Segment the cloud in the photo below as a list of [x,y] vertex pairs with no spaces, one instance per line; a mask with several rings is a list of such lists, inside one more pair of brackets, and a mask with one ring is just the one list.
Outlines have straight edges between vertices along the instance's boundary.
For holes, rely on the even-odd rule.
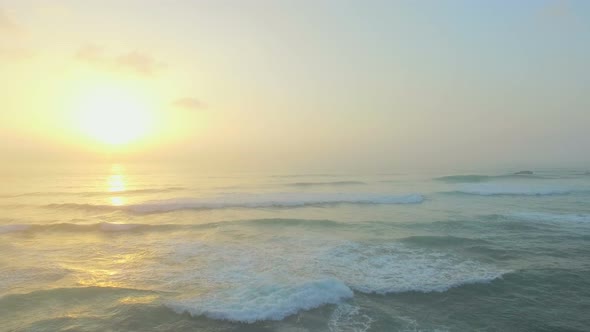
[[104,57],[103,53],[103,49],[97,46],[93,45],[89,45],[82,47],[76,52],[75,57],[76,59],[88,62],[90,62],[94,63],[94,62],[98,63],[102,61]]
[[78,60],[103,69],[116,71],[129,72],[139,75],[146,76],[152,76],[165,66],[164,64],[158,61],[149,54],[133,51],[113,56],[105,53],[103,48],[95,45],[89,45],[82,47],[76,52],[75,57]]
[[162,66],[154,58],[149,55],[140,53],[134,51],[120,56],[116,58],[116,63],[118,67],[124,68],[128,68],[142,74],[147,75],[151,75]]
[[29,49],[23,48],[4,48],[0,47],[0,59],[4,60],[13,61],[24,61],[32,59],[36,54],[35,52]]
[[172,104],[175,107],[181,108],[189,110],[196,110],[205,109],[207,105],[200,100],[195,98],[189,97],[184,97],[186,98],[181,98],[174,101]]
[[29,47],[28,42],[28,35],[23,27],[11,18],[0,8],[0,38],[6,42],[4,43],[0,43],[0,60],[5,61],[18,61],[29,60],[35,56],[36,52]]
[[6,37],[10,38],[14,40],[21,40],[28,35],[27,30],[23,26],[13,19],[4,11],[0,7],[0,36]]
[[0,32],[14,33],[18,33],[21,32],[21,28],[0,9]]
[[542,14],[547,17],[557,20],[563,20],[569,18],[571,14],[571,10],[569,1],[565,0],[553,0],[546,3],[542,10]]

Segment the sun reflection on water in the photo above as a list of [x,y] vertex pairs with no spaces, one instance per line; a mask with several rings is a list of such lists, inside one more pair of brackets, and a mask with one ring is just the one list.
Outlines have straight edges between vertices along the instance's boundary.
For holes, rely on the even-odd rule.
[[[111,168],[111,172],[112,174],[108,177],[107,181],[108,185],[107,188],[109,192],[116,193],[123,193],[126,189],[126,183],[125,178],[123,174],[123,167],[117,164],[113,164]],[[112,206],[121,206],[125,204],[123,197],[119,196],[114,196],[109,199]]]
[[120,192],[125,190],[125,180],[123,175],[121,174],[114,174],[109,176],[108,181],[108,190],[111,192]]
[[120,206],[125,205],[125,201],[124,201],[123,197],[118,196],[114,197],[110,197],[111,205],[116,206]]
[[[142,265],[148,253],[144,251],[140,251],[124,254],[106,255],[87,260],[78,264],[71,265],[67,265],[67,269],[72,272],[76,279],[78,285],[88,287],[100,287],[133,288],[137,279],[138,267]],[[144,299],[136,299],[134,300],[147,302],[154,300],[146,298]],[[134,299],[128,299],[131,303]]]

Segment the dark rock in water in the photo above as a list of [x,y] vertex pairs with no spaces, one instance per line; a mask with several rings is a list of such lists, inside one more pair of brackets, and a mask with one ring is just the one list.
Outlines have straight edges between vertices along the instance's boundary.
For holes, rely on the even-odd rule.
[[525,170],[526,171],[520,171],[513,174],[515,175],[532,175],[534,174],[533,171]]

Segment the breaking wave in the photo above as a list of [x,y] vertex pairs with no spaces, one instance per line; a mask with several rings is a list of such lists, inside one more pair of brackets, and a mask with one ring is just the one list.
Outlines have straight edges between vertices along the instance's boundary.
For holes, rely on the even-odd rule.
[[[486,283],[502,276],[506,271],[493,266],[470,260],[448,253],[422,248],[409,247],[399,243],[368,244],[355,242],[335,243],[327,241],[313,242],[297,240],[278,247],[272,243],[264,243],[254,246],[248,245],[247,250],[242,246],[230,244],[220,245],[202,242],[189,243],[174,246],[168,257],[176,262],[198,266],[168,276],[172,287],[183,287],[190,284],[201,290],[194,295],[187,294],[185,298],[170,302],[166,305],[179,313],[187,312],[195,316],[205,316],[209,318],[250,323],[262,320],[279,320],[303,310],[307,310],[327,304],[336,304],[354,296],[354,292],[386,294],[408,292],[443,292],[451,288],[474,283]],[[359,316],[366,324],[370,324],[370,318]],[[336,317],[335,321],[341,321],[344,317]],[[350,314],[359,315],[353,309]],[[204,292],[202,287],[209,288]]]
[[355,193],[273,193],[269,194],[227,194],[211,198],[178,198],[147,201],[142,203],[123,206],[69,203],[47,205],[48,208],[63,208],[94,211],[115,211],[120,210],[135,213],[158,213],[182,210],[195,210],[237,208],[270,208],[315,206],[339,204],[417,204],[423,202],[424,198],[419,194],[396,195]]
[[187,312],[195,316],[203,315],[213,319],[217,319],[251,323],[263,320],[281,320],[302,310],[309,310],[327,304],[334,304],[353,296],[353,291],[340,281],[331,278],[281,286],[272,284],[252,285],[236,290],[226,290],[218,292],[214,295],[167,303],[168,307],[179,313]]

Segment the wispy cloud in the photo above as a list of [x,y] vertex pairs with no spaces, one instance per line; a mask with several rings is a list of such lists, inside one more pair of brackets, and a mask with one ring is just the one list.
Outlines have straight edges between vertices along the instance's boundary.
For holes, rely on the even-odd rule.
[[172,105],[175,107],[190,110],[199,110],[204,109],[208,106],[205,103],[200,100],[196,98],[188,97],[184,97],[186,98],[180,98],[174,101],[173,101]]
[[9,17],[0,9],[0,32],[7,33],[17,33],[21,31],[21,29],[17,23],[15,22]]
[[33,51],[25,48],[6,48],[0,47],[0,59],[4,60],[15,61],[25,61],[33,58],[37,54]]
[[569,0],[549,0],[540,7],[539,14],[539,19],[546,24],[555,27],[567,27],[580,26],[584,20],[575,9],[575,4]]
[[0,8],[0,37],[5,43],[0,43],[0,59],[4,61],[18,61],[27,60],[33,58],[36,52],[31,49],[28,44],[27,34],[25,33],[25,29],[8,15]]
[[129,72],[144,76],[152,76],[166,66],[161,62],[157,61],[155,58],[148,54],[137,51],[133,51],[115,55],[110,55],[106,53],[102,47],[91,45],[83,46],[76,52],[75,57],[78,60],[102,69],[118,71]]
[[565,0],[553,0],[547,2],[542,9],[542,14],[547,17],[558,20],[563,20],[569,18],[571,14],[571,10],[569,1]]
[[19,39],[26,37],[26,29],[15,20],[8,15],[1,7],[0,10],[0,34],[4,37],[10,37],[14,38]]

